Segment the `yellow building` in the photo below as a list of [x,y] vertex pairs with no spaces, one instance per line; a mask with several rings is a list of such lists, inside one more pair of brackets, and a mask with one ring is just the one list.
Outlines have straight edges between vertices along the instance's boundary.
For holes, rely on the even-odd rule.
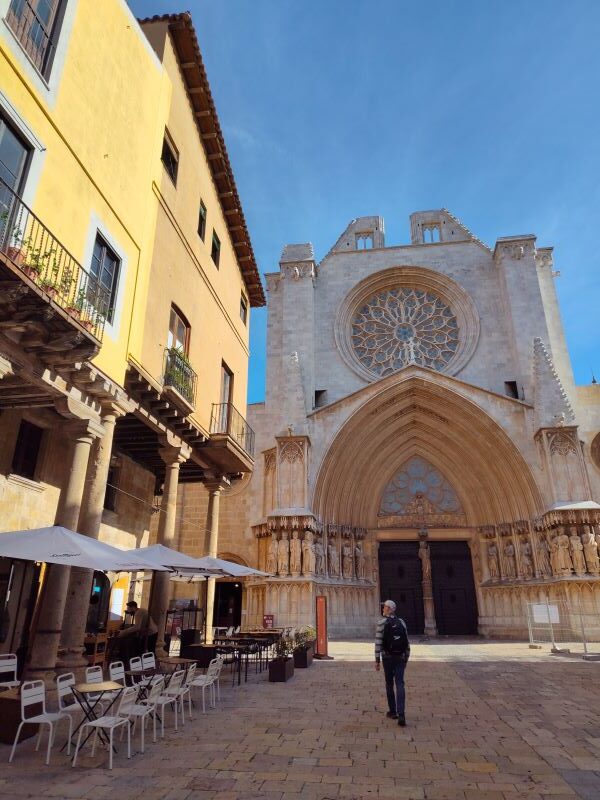
[[[248,344],[248,307],[265,303],[222,136],[189,15],[148,23],[149,42],[123,0],[0,0],[0,445],[0,531],[60,524],[129,548],[148,543],[151,512],[161,504],[159,537],[170,541],[178,480],[221,482],[252,467],[251,434],[244,421]],[[44,583],[44,603],[39,603],[32,666],[48,666],[59,644],[56,632],[62,625],[63,663],[78,662],[92,575],[52,566]],[[10,624],[0,648],[25,655],[40,570],[0,558],[0,603]],[[164,605],[168,586],[154,594]],[[205,236],[199,235],[202,208]],[[67,590],[71,601],[64,615]]]

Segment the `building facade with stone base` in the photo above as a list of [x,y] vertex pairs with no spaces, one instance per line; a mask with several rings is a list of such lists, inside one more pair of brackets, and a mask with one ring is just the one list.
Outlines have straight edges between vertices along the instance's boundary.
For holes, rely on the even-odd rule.
[[383,219],[374,216],[354,220],[319,264],[310,244],[285,246],[278,272],[267,275],[269,309],[266,402],[250,406],[249,419],[256,433],[257,465],[252,476],[223,507],[240,509],[237,517],[221,534],[220,546],[273,575],[247,585],[244,612],[247,624],[261,624],[264,614],[273,614],[275,626],[314,623],[316,594],[328,596],[330,635],[371,635],[381,599],[392,596],[413,633],[519,636],[527,633],[526,604],[550,598],[595,609],[600,595],[600,458],[600,387],[575,385],[555,293],[552,248],[538,246],[534,235],[503,237],[490,249],[446,209],[412,214],[410,245],[385,246]]

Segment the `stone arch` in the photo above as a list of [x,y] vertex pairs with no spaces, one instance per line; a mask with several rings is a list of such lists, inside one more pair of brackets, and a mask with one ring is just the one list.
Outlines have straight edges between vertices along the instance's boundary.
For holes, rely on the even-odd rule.
[[481,408],[458,392],[442,384],[425,370],[413,370],[410,374],[387,379],[380,392],[370,398],[349,417],[333,437],[317,471],[314,487],[312,506],[319,519],[376,528],[378,503],[390,474],[411,456],[417,455],[427,460],[443,474],[453,476],[453,485],[463,508],[467,527],[530,518],[543,512],[542,496],[527,464],[516,446],[501,427]]

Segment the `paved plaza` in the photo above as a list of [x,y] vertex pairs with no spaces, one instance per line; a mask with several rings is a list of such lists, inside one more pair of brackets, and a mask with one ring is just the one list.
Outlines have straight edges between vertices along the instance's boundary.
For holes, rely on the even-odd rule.
[[34,754],[32,738],[19,747],[13,766],[6,763],[9,747],[0,747],[0,800],[30,797],[167,800],[314,800],[373,797],[425,800],[488,800],[600,798],[600,706],[598,702],[600,662],[586,662],[529,650],[528,645],[451,640],[433,644],[415,644],[407,673],[407,727],[403,729],[386,719],[382,674],[373,671],[371,643],[332,643],[330,650],[336,659],[297,672],[288,684],[269,684],[264,673],[233,689],[227,680],[221,709],[203,715],[197,708],[194,720],[176,734],[170,726],[165,741],[148,745],[145,755],[136,754],[129,763],[120,744],[112,773],[106,767],[106,750],[84,758],[74,770],[65,755],[54,748],[50,767],[45,767],[42,754]]

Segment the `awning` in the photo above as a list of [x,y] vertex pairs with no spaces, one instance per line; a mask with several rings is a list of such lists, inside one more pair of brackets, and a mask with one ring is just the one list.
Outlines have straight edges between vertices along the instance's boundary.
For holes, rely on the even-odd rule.
[[169,571],[164,567],[155,565],[136,554],[142,551],[124,551],[93,538],[83,535],[60,526],[53,526],[38,529],[14,531],[0,534],[0,557],[42,562],[83,568],[101,571],[132,572],[147,570]]

